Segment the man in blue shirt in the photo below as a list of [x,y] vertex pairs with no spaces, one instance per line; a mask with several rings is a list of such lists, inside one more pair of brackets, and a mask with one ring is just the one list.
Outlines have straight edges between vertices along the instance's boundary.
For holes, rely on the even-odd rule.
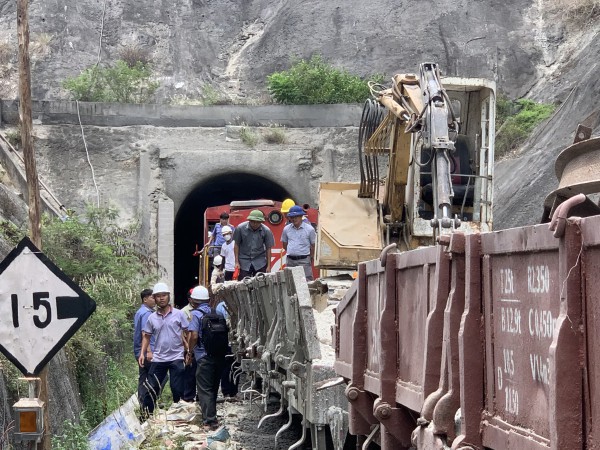
[[229,214],[225,212],[220,214],[220,218],[219,222],[213,228],[209,242],[206,244],[209,248],[209,256],[213,257],[220,254],[221,246],[226,242],[225,238],[222,233],[223,227],[227,226],[232,229],[236,228],[229,224]]
[[204,315],[211,312],[211,308],[209,304],[209,294],[208,289],[203,286],[198,286],[193,289],[191,296],[191,301],[198,305],[192,312],[192,320],[189,328],[190,336],[189,343],[197,363],[196,377],[197,387],[197,394],[202,412],[203,423],[206,429],[211,430],[216,430],[218,426],[216,402],[224,359],[206,354],[202,340],[202,319]]
[[[133,345],[134,355],[137,361],[138,360],[141,352],[142,342],[142,331],[148,318],[154,311],[155,305],[155,301],[152,295],[152,289],[145,289],[140,293],[142,304],[135,314],[133,323],[134,327]],[[141,402],[146,392],[144,386],[152,358],[152,353],[154,349],[154,338],[151,338],[150,343],[150,347],[147,352],[145,362],[143,366],[139,366],[138,389],[138,398]]]
[[313,280],[312,269],[311,264],[314,254],[316,238],[316,233],[311,224],[303,221],[305,213],[302,207],[298,206],[292,206],[287,215],[291,223],[285,226],[282,235],[281,239],[283,247],[286,251],[286,263],[287,267],[303,266],[307,281]]

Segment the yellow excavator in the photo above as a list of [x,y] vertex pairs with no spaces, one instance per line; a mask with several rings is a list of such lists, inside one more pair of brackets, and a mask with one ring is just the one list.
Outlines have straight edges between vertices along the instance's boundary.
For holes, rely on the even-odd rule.
[[492,223],[495,100],[495,83],[484,79],[441,77],[437,63],[422,63],[418,74],[399,74],[394,76],[390,87],[370,83],[373,98],[365,102],[360,125],[358,143],[360,175],[360,183],[321,183],[319,198],[319,235],[316,254],[316,265],[323,269],[354,269],[358,262],[377,258],[382,248],[394,241],[402,251],[434,244],[439,236],[458,230],[465,232],[491,231]]

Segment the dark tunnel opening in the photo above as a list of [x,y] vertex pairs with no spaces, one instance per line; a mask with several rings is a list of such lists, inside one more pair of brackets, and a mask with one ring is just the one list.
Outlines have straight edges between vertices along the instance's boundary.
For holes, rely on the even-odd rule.
[[224,205],[237,200],[270,199],[276,201],[281,201],[291,196],[288,191],[276,183],[260,176],[243,173],[231,173],[209,179],[196,187],[186,198],[179,209],[175,220],[174,235],[174,292],[176,305],[183,306],[187,303],[187,291],[197,284],[199,258],[193,255],[197,243],[200,249],[203,244],[204,231],[203,226],[203,220],[205,209],[212,206]]

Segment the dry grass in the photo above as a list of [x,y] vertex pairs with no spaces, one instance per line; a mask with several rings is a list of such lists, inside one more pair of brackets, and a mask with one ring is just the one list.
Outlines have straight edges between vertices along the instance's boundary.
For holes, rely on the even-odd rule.
[[249,128],[245,127],[242,127],[240,131],[240,138],[243,143],[252,148],[256,146],[259,140],[259,138],[257,134]]
[[587,25],[593,22],[595,18],[600,15],[600,0],[553,0],[554,11],[559,11],[566,21],[573,22],[578,22],[583,25]]
[[271,128],[264,136],[264,141],[269,144],[283,144],[286,142],[286,138],[285,134],[283,130],[279,128]]
[[149,49],[141,47],[135,44],[131,44],[123,47],[119,52],[119,59],[124,60],[129,67],[135,67],[137,63],[141,63],[145,66],[152,62],[151,55]]
[[0,66],[8,65],[12,60],[16,53],[16,49],[7,41],[0,41]]
[[53,36],[47,33],[40,33],[33,36],[30,45],[29,49],[31,54],[34,59],[42,58],[50,54],[51,47],[50,46]]

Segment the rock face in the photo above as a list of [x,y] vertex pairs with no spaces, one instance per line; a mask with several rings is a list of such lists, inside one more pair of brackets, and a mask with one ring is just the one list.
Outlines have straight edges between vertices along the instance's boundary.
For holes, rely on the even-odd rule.
[[[175,2],[140,0],[39,0],[30,4],[30,21],[33,65],[32,84],[35,98],[59,98],[67,96],[61,85],[62,80],[97,62],[108,63],[119,59],[124,49],[134,49],[150,56],[160,82],[159,101],[185,97],[197,100],[209,87],[218,89],[233,101],[259,101],[265,97],[265,77],[272,72],[288,68],[292,57],[307,58],[316,53],[321,54],[327,62],[361,75],[381,73],[388,77],[399,71],[417,71],[419,62],[430,61],[438,62],[446,75],[479,76],[497,80],[503,91],[522,96],[537,81],[539,70],[550,50],[560,44],[562,36],[558,28],[549,39],[536,2],[529,0],[477,0],[405,1],[382,0],[375,5],[359,0],[347,0],[290,2],[285,0],[187,0]],[[14,73],[16,61],[16,1],[0,0],[0,41],[6,55],[0,60],[7,83],[0,92],[0,97],[15,97]]]
[[585,121],[597,136],[600,123],[600,109],[597,102],[600,97],[600,81],[597,75],[596,62],[600,56],[600,34],[589,31],[581,33],[581,39],[571,54],[565,52],[554,64],[554,72],[538,83],[532,92],[535,96],[547,101],[560,101],[560,105],[554,114],[546,123],[541,125],[523,146],[515,157],[497,163],[495,169],[495,202],[494,213],[496,229],[501,229],[538,223],[542,215],[544,198],[559,185],[554,172],[554,163],[559,153],[566,147],[572,144],[577,125]]
[[[30,4],[30,17],[33,96],[39,99],[67,98],[68,94],[61,86],[63,80],[98,62],[111,63],[123,56],[125,50],[149,56],[161,86],[156,94],[159,102],[211,100],[254,103],[268,101],[264,78],[272,72],[289,68],[291,57],[307,58],[317,53],[336,66],[361,75],[380,73],[389,76],[399,71],[416,71],[421,61],[436,61],[447,75],[477,76],[497,80],[498,90],[514,97],[527,95],[537,100],[556,102],[568,101],[540,134],[524,146],[523,154],[498,164],[496,172],[496,225],[501,228],[535,222],[544,196],[556,185],[552,167],[556,154],[569,142],[576,125],[594,112],[598,91],[594,75],[598,52],[597,11],[586,1],[480,0],[401,1],[383,0],[376,5],[358,0],[345,0],[292,2],[281,0],[187,0],[175,2],[140,0],[39,0]],[[16,98],[16,1],[0,0],[0,98]],[[579,89],[569,97],[569,92],[577,84]]]

